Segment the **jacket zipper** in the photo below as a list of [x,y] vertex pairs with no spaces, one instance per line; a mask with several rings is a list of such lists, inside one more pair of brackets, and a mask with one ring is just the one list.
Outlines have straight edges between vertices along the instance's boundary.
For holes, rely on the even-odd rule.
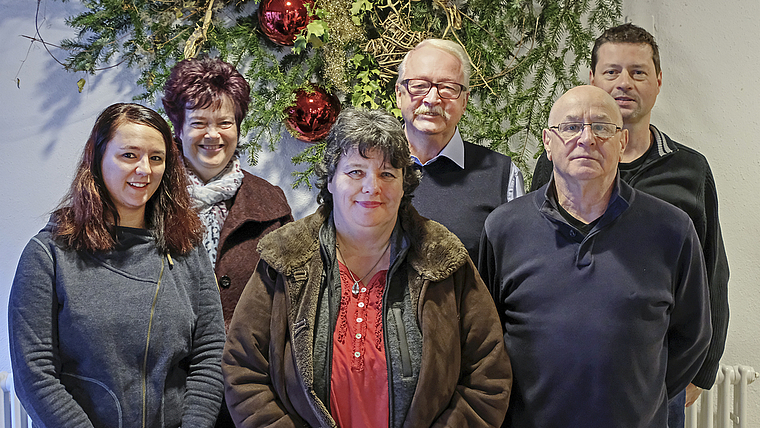
[[[406,335],[406,331],[402,320],[400,308],[390,308],[394,318],[393,323],[396,326],[402,362],[402,375],[407,376],[407,363],[409,376],[411,376],[411,362]],[[386,360],[386,368],[388,380],[389,425],[393,427],[395,410],[393,404],[395,400],[394,393],[394,389],[391,381],[392,365],[392,361],[387,340],[387,334],[384,332],[383,337]],[[392,260],[386,275],[386,287],[382,299],[382,308],[384,325],[389,313],[387,297],[393,276],[397,274],[400,253],[398,254]],[[384,326],[383,330],[387,331]]]
[[391,310],[395,321],[399,343],[402,367],[402,375],[405,377],[412,377],[411,359],[408,344],[405,326],[403,323],[401,308],[394,307]]
[[155,311],[159,291],[164,270],[164,261],[161,257],[161,267],[151,308],[148,327],[142,372],[142,427],[146,428],[147,410],[147,369],[148,355],[152,323]]

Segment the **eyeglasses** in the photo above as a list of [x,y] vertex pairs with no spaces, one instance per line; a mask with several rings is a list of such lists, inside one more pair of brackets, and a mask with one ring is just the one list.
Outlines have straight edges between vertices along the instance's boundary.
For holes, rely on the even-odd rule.
[[449,82],[435,83],[422,79],[404,79],[401,83],[412,96],[423,96],[427,95],[432,87],[435,86],[439,97],[443,99],[458,99],[466,88],[464,85],[457,83]]
[[570,140],[580,135],[586,125],[590,126],[592,133],[599,138],[605,139],[613,137],[622,128],[613,123],[599,122],[586,123],[578,122],[565,122],[554,126],[550,126],[549,129],[555,129],[559,135],[564,140]]

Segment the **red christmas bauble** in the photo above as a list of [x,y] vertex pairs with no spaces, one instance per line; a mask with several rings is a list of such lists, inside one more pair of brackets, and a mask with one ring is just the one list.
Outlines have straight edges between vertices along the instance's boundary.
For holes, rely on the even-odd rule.
[[312,86],[310,90],[300,89],[296,90],[296,103],[286,109],[286,125],[299,140],[310,142],[315,142],[324,139],[328,134],[340,111],[340,102],[335,96],[316,86]]
[[258,12],[260,27],[263,32],[269,39],[278,44],[283,45],[290,46],[294,45],[295,38],[308,24],[313,19],[308,15],[304,0],[263,0],[260,4]]

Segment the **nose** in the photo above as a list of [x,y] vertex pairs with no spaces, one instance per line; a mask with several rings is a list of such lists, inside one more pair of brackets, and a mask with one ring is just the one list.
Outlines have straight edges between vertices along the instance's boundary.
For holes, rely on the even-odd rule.
[[219,132],[216,126],[214,125],[208,125],[206,128],[206,136],[209,138],[215,139],[219,137]]
[[363,181],[363,192],[369,194],[376,194],[379,189],[379,179],[373,174],[368,174]]
[[433,85],[425,96],[423,100],[427,103],[432,104],[440,101],[441,99],[439,95],[437,86]]
[[632,79],[628,71],[628,70],[623,69],[620,74],[618,80],[618,86],[622,89],[626,89],[626,90],[632,87]]
[[596,142],[595,137],[591,128],[591,123],[586,123],[588,124],[584,124],[580,134],[578,138],[578,142],[583,145],[592,145]]
[[137,161],[135,172],[139,175],[149,175],[151,171],[150,161],[148,157],[147,156],[143,156]]

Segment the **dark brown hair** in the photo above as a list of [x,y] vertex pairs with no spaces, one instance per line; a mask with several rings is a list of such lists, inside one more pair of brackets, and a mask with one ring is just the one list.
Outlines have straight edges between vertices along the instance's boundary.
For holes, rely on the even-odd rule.
[[371,151],[377,150],[392,167],[402,169],[403,173],[403,185],[404,195],[401,200],[399,210],[403,212],[410,204],[413,192],[420,185],[421,173],[414,168],[407,139],[399,121],[384,109],[366,110],[349,108],[341,111],[326,140],[326,144],[323,160],[315,166],[315,172],[317,176],[316,186],[320,189],[317,199],[318,203],[332,210],[333,206],[333,198],[327,187],[328,182],[332,180],[335,174],[337,166],[341,158],[353,150],[357,150],[362,157],[367,158]]
[[116,244],[115,227],[119,222],[118,211],[104,183],[102,172],[102,161],[108,142],[112,140],[119,126],[130,123],[148,126],[160,132],[166,147],[165,170],[158,188],[146,205],[145,216],[146,226],[155,237],[157,246],[161,252],[187,253],[202,239],[202,225],[196,213],[192,210],[187,189],[187,180],[180,153],[173,142],[170,128],[164,119],[154,111],[138,104],[118,103],[107,107],[98,117],[85,146],[82,157],[69,191],[61,205],[55,212],[56,224],[52,234],[65,245],[76,250],[99,251],[112,250]]
[[631,23],[627,23],[615,27],[609,28],[600,36],[596,40],[592,50],[591,63],[591,70],[593,74],[598,61],[598,51],[601,46],[606,43],[617,43],[648,44],[652,50],[652,58],[657,76],[661,72],[658,46],[651,34],[644,29]]
[[179,137],[185,118],[185,109],[203,109],[212,106],[216,108],[221,106],[224,96],[228,96],[234,106],[236,123],[239,133],[241,123],[247,113],[250,101],[250,86],[243,76],[230,64],[219,59],[202,58],[182,60],[173,67],[169,78],[164,87],[164,95],[162,102],[167,115],[174,126],[174,131],[177,142],[181,149],[182,142]]

